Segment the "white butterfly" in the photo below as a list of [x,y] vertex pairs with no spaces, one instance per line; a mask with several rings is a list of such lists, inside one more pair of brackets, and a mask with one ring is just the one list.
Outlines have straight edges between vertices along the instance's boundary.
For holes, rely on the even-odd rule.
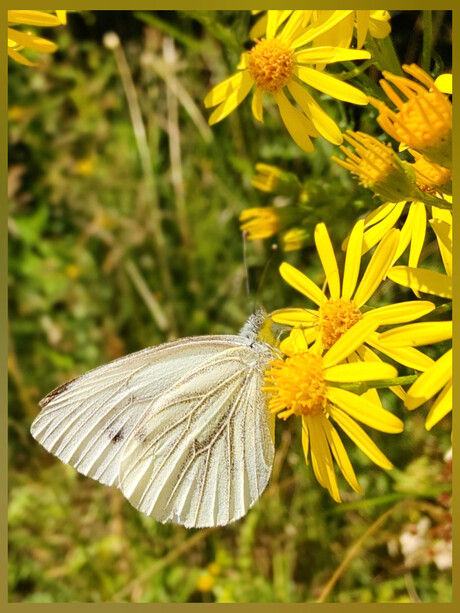
[[278,350],[262,339],[262,330],[271,323],[261,310],[250,317],[238,335],[223,335],[191,337],[139,351],[95,369],[65,384],[48,394],[40,403],[42,410],[32,424],[31,433],[46,449],[81,472],[104,484],[116,486],[135,508],[161,522],[172,521],[188,528],[225,525],[242,517],[261,495],[270,478],[274,453],[273,434],[266,393],[262,390],[265,367],[279,354]]

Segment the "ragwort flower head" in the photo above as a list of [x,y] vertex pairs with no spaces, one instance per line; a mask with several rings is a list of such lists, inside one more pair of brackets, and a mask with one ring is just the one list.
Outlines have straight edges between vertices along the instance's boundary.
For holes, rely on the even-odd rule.
[[351,488],[358,493],[362,492],[347,453],[334,423],[338,425],[373,462],[385,469],[390,469],[393,465],[378,448],[357,421],[386,433],[400,433],[403,429],[403,423],[398,418],[365,397],[339,387],[342,383],[351,383],[391,378],[398,374],[393,366],[381,362],[355,363],[342,363],[361,343],[365,328],[357,326],[342,336],[333,347],[323,355],[308,346],[304,338],[285,360],[279,359],[271,362],[271,366],[266,372],[266,385],[264,389],[272,395],[269,402],[270,411],[285,420],[293,414],[302,419],[302,442],[306,464],[310,455],[315,475],[320,484],[327,489],[336,502],[342,502],[333,465],[333,457]]
[[383,198],[392,202],[397,202],[401,200],[415,200],[420,193],[415,180],[415,173],[410,164],[402,163],[389,144],[385,145],[374,137],[362,132],[355,132],[348,130],[344,138],[355,150],[354,152],[345,146],[340,147],[347,157],[344,161],[332,155],[332,159],[358,177],[361,184]]
[[[356,39],[356,45],[359,50],[363,46],[367,33],[374,38],[381,39],[386,37],[391,31],[389,11],[384,10],[352,10],[334,26],[314,40],[314,46],[330,45],[349,48],[355,33]],[[332,17],[336,11],[330,10],[306,10],[297,12],[303,14],[302,27],[306,27],[310,24],[317,26],[325,22]],[[263,36],[266,30],[268,17],[265,13],[254,25],[250,30],[250,39],[257,39]],[[279,23],[284,22],[293,11],[281,11]],[[259,14],[262,11],[254,11]]]
[[[450,169],[451,165],[452,133],[452,105],[448,97],[440,91],[431,77],[417,65],[403,65],[403,70],[419,81],[418,82],[383,71],[384,78],[380,82],[382,88],[396,107],[397,111],[390,110],[385,103],[374,98],[368,100],[379,110],[378,122],[383,129],[395,139],[420,153],[430,161]],[[396,86],[400,91],[405,100],[391,87],[390,83]]]
[[364,223],[362,219],[353,227],[348,244],[342,281],[332,245],[325,224],[318,224],[315,230],[315,242],[327,281],[327,294],[308,277],[285,261],[280,267],[280,274],[286,282],[316,304],[316,308],[288,308],[275,311],[272,315],[275,322],[295,327],[292,335],[282,343],[281,347],[284,352],[293,351],[299,336],[309,345],[314,343],[318,350],[332,348],[352,328],[365,331],[362,344],[356,348],[352,358],[366,361],[380,360],[372,349],[375,349],[400,363],[417,370],[425,370],[433,364],[433,360],[414,348],[386,348],[381,345],[377,331],[379,326],[413,321],[434,309],[433,303],[426,301],[409,301],[368,310],[364,308],[385,278],[392,263],[399,244],[399,230],[393,229],[382,239],[372,256],[358,285],[363,247],[363,235]]
[[[307,152],[313,151],[312,137],[322,136],[334,144],[341,144],[342,138],[340,130],[333,120],[325,113],[303,85],[307,85],[340,100],[361,105],[367,104],[367,97],[360,90],[334,77],[315,70],[314,65],[369,58],[369,53],[365,51],[332,47],[307,47],[318,36],[345,18],[351,11],[337,11],[325,22],[317,26],[302,27],[303,11],[295,11],[282,23],[284,11],[268,11],[265,38],[257,41],[254,47],[242,55],[238,72],[215,87],[207,95],[204,102],[207,107],[217,107],[210,116],[209,123],[214,124],[229,115],[253,89],[252,112],[256,119],[263,122],[263,95],[272,97],[277,104],[283,121],[288,131],[297,144]],[[300,110],[288,100],[287,92],[302,110]]]
[[[348,16],[315,40],[315,46],[322,45],[330,45],[342,47],[349,47],[355,34],[356,38],[356,46],[358,49],[362,48],[368,34],[372,37],[378,39],[382,39],[391,33],[390,18],[390,13],[385,10],[352,10]],[[324,10],[314,10],[312,11],[304,11],[312,13],[311,18],[312,23],[318,24],[327,20],[336,11]]]
[[281,222],[280,217],[276,209],[272,205],[267,207],[255,207],[243,210],[240,215],[239,219],[241,223],[241,231],[246,232],[248,240],[255,240],[268,238],[275,235],[279,231]]

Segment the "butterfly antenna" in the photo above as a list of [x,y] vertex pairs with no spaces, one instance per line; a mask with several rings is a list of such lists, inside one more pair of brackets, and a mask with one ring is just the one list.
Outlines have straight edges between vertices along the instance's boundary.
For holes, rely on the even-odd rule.
[[254,298],[253,310],[254,312],[257,302],[258,302],[268,269],[273,260],[274,255],[278,249],[278,244],[272,244],[270,249],[270,253],[263,270],[257,289],[256,294]]
[[245,274],[246,290],[246,292],[248,297],[250,296],[249,275],[249,271],[247,259],[247,231],[243,231],[242,233],[243,247],[243,258]]

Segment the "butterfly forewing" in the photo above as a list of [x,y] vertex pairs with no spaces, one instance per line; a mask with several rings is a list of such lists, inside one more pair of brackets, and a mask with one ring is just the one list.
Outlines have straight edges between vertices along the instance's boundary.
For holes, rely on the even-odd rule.
[[240,340],[236,346],[223,352],[181,380],[157,401],[153,409],[136,427],[125,450],[120,471],[120,489],[136,508],[162,522],[171,520],[189,527],[202,527],[226,524],[243,516],[260,496],[269,481],[274,451],[270,431],[266,397],[262,390],[264,366],[271,355],[263,345],[259,344],[254,348]]
[[137,423],[150,411],[158,398],[181,378],[194,369],[199,362],[211,358],[232,345],[234,336],[208,337],[185,339],[146,349],[119,359],[91,371],[51,392],[40,402],[43,409],[32,424],[31,433],[45,448],[64,462],[73,466],[80,472],[108,485],[118,485],[119,467],[123,449]]

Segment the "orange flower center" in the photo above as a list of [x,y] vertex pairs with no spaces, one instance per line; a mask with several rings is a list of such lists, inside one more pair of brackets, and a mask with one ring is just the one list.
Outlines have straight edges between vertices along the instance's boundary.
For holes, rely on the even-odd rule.
[[291,415],[315,415],[325,411],[327,407],[327,387],[324,377],[323,361],[321,356],[313,353],[306,352],[289,357],[285,360],[276,360],[270,363],[271,367],[266,373],[265,381],[269,384],[262,389],[273,393],[269,405],[271,413],[279,413],[279,418],[286,419]]
[[349,329],[359,321],[363,316],[353,300],[340,298],[336,300],[329,300],[321,305],[320,310],[320,322],[322,339],[324,347],[328,349],[333,346],[338,339]]
[[250,56],[248,68],[251,76],[259,88],[265,93],[276,92],[286,85],[293,75],[294,63],[293,52],[286,44],[279,40],[275,39],[259,41],[249,53]]

